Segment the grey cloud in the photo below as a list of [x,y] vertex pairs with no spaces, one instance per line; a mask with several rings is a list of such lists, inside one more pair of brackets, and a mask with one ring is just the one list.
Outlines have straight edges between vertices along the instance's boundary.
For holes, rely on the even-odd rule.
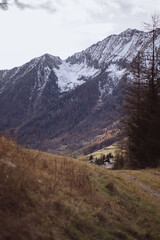
[[40,9],[45,10],[52,13],[53,12],[57,11],[56,10],[55,6],[53,5],[53,1],[50,0],[46,1],[41,2],[43,3],[35,4],[33,0],[33,3],[25,3],[20,0],[14,0],[15,5],[19,8],[22,9]]
[[90,11],[90,13],[91,17],[95,19],[97,21],[101,21],[101,22],[109,20],[115,17],[119,17],[121,15],[126,15],[131,14],[135,6],[132,2],[131,0],[130,2],[127,0],[112,0],[112,2],[109,0],[98,0],[98,3],[97,0],[92,0],[97,3],[97,4],[101,10],[102,11]]
[[[56,10],[55,3],[57,3],[57,0],[44,0],[38,3],[35,3],[37,2],[33,0],[32,2],[26,3],[22,0],[13,0],[12,3],[12,4],[17,6],[18,8],[23,10],[26,9],[41,9],[47,11],[51,13],[54,13]],[[10,5],[10,1],[6,0],[0,0],[0,8],[3,10],[8,10],[8,8],[11,4]],[[60,0],[59,1],[60,3]]]
[[117,1],[119,5],[122,12],[125,13],[129,13],[133,10],[134,6],[131,2],[120,0]]
[[97,7],[97,10],[95,7],[95,10],[93,9],[88,10],[88,12],[92,21],[99,22],[104,22],[108,21],[107,22],[111,20],[116,16],[117,12],[117,10],[118,6],[115,6],[115,1],[112,1],[112,4],[110,4],[110,1],[106,0],[100,0],[97,2],[96,0],[92,0],[96,3]]
[[104,6],[112,8],[114,11],[114,7],[116,10],[116,6],[119,7],[119,10],[123,11],[121,12],[125,11],[123,12],[129,11],[129,12],[134,8],[135,4],[134,2],[133,4],[131,0],[130,1],[126,0],[112,0],[112,2],[109,0],[99,0],[99,4],[102,5],[103,8]]
[[8,1],[7,0],[3,0],[1,1],[0,2],[0,8],[3,10],[8,10]]
[[34,5],[26,3],[22,3],[24,2],[18,0],[14,0],[15,5],[19,8],[22,9],[27,9],[25,8],[31,9],[35,9]]

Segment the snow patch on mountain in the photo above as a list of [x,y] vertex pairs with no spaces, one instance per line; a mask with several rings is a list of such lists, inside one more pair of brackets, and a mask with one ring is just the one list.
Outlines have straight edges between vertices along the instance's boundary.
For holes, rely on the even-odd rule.
[[3,70],[5,71],[1,70],[3,71],[2,78],[3,80],[4,76],[5,78],[8,72],[8,70]]
[[[69,91],[84,83],[89,79],[94,77],[101,73],[106,73],[102,80],[102,84],[99,89],[101,100],[105,91],[108,95],[112,93],[113,89],[118,83],[127,69],[127,67],[133,60],[139,51],[143,51],[147,55],[152,48],[152,32],[144,32],[133,29],[128,29],[118,35],[114,34],[95,44],[83,51],[75,54],[63,61],[59,57],[53,56],[49,54],[45,54],[40,57],[34,59],[20,67],[0,72],[0,92],[3,92],[9,84],[12,85],[16,84],[17,80],[21,79],[30,73],[33,68],[33,73],[29,74],[33,77],[34,84],[32,90],[32,94],[40,96],[48,81],[55,81],[61,93]],[[155,44],[158,53],[160,38],[160,29],[158,29]],[[31,78],[27,76],[26,80]],[[57,81],[55,77],[54,74],[57,76]]]
[[104,95],[106,92],[106,87],[109,87],[105,85],[103,86],[102,87],[100,81],[98,86],[99,88],[99,96],[98,103],[101,103],[102,101],[102,99]]
[[92,77],[96,76],[99,72],[99,70],[94,68],[95,67],[86,66],[88,65],[83,63],[77,64],[70,64],[69,62],[63,61],[61,65],[59,65],[59,69],[54,69],[54,71],[58,79],[58,81],[57,83],[60,90],[62,92],[68,91],[82,84],[91,77]]
[[121,78],[123,76],[126,69],[121,69],[117,66],[119,65],[114,64],[110,64],[108,68],[107,67],[106,72],[110,73],[108,75],[108,76],[113,79],[114,83],[116,84]]
[[107,93],[107,95],[111,95],[113,91],[113,90],[118,83],[120,79],[121,79],[124,74],[126,69],[123,69],[118,66],[119,65],[114,64],[110,64],[108,68],[107,68],[105,72],[108,74],[107,77],[103,83],[99,82],[99,98],[98,102],[102,104],[103,98]]
[[21,67],[17,67],[15,70],[14,74],[11,76],[12,79],[18,74],[21,69]]
[[[111,62],[115,62],[116,63],[121,61],[121,60],[129,64],[135,57],[139,51],[143,51],[144,53],[145,48],[147,51],[149,46],[152,42],[152,32],[145,32],[134,29],[127,29],[127,30],[117,35],[116,34],[109,36],[103,40],[93,45],[80,53],[77,53],[67,59],[67,61],[73,64],[74,63],[79,62],[77,63],[86,62],[88,65],[103,69],[105,65]],[[160,34],[160,30],[157,30],[157,37],[156,41],[158,46],[159,46]]]
[[37,75],[38,81],[36,87],[38,87],[38,91],[41,92],[42,92],[45,86],[49,80],[50,72],[51,74],[51,69],[47,66],[43,68],[43,75],[42,72],[41,68],[38,69]]

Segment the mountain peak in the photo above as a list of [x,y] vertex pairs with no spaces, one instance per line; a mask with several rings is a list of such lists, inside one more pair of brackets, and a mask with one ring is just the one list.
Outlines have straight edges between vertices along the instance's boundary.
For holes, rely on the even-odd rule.
[[150,36],[144,32],[139,30],[135,29],[128,28],[128,29],[124,31],[119,34],[113,34],[109,36],[103,40],[98,42],[85,50],[79,53],[77,53],[73,55],[67,59],[67,62],[69,62],[72,64],[81,63],[85,63],[90,66],[92,66],[97,69],[104,69],[111,61],[115,62],[124,60],[122,61],[126,64],[127,64],[132,61],[135,56],[139,50],[143,47],[143,40],[146,39],[146,41],[150,41]]
[[58,56],[54,56],[50,54],[47,53],[39,57],[40,62],[44,63],[45,62],[50,63],[51,65],[51,63],[55,66],[56,65],[60,65],[62,62],[61,58]]
[[119,34],[122,35],[127,35],[125,34],[133,35],[137,33],[137,34],[142,33],[144,32],[136,29],[127,28],[129,29],[127,29]]
[[41,56],[39,57],[42,59],[50,59],[55,60],[62,61],[60,57],[58,56],[54,56],[50,54],[46,53]]
[[[128,29],[119,34],[113,34],[95,44],[83,51],[75,54],[66,60],[62,60],[58,57],[46,54],[32,60],[21,67],[6,71],[0,71],[0,106],[2,106],[0,113],[0,130],[14,128],[18,129],[20,136],[25,138],[29,136],[29,143],[42,142],[44,147],[49,144],[49,149],[56,148],[65,143],[69,146],[73,143],[75,148],[75,139],[77,144],[81,139],[82,133],[87,139],[101,133],[103,127],[108,127],[108,124],[112,123],[112,120],[116,120],[118,105],[121,101],[121,89],[124,85],[123,78],[127,79],[127,74],[129,74],[129,67],[139,51],[148,52],[152,47],[152,41],[153,33],[140,31],[136,29]],[[157,33],[155,41],[155,46],[159,50],[160,42],[160,32],[156,30]],[[66,138],[66,130],[69,135]]]

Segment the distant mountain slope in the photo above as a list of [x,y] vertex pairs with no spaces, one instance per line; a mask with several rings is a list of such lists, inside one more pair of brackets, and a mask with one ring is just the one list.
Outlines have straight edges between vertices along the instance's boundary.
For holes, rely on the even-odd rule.
[[0,96],[1,114],[1,118],[0,129],[11,127],[12,128],[17,127],[25,121],[30,119],[31,117],[36,116],[42,111],[59,97],[59,93],[57,83],[56,85],[57,78],[53,70],[52,71],[53,66],[58,69],[58,65],[62,61],[58,58],[47,55],[42,56],[42,57],[34,59],[20,67],[12,69],[13,70],[0,71]]
[[[28,144],[35,147],[41,146],[45,150],[58,148],[64,144],[77,146],[82,144],[82,140],[89,139],[105,132],[106,127],[111,124],[119,118],[119,112],[122,100],[123,79],[127,73],[130,64],[140,50],[148,52],[152,46],[152,33],[139,31],[135,29],[128,29],[118,35],[112,35],[88,48],[84,51],[75,54],[65,60],[46,54],[38,58],[34,59],[20,67],[9,70],[4,70],[0,71],[0,104],[1,108],[0,117],[0,130],[15,128],[21,142],[28,138]],[[159,48],[160,36],[160,29],[157,29],[156,47]]]

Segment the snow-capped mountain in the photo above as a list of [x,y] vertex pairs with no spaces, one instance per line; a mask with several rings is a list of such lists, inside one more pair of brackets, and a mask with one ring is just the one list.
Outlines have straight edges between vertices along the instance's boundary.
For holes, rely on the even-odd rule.
[[[152,38],[152,32],[145,32],[134,29],[127,29],[127,30],[117,35],[112,35],[88,48],[84,51],[77,53],[72,56],[67,58],[66,60],[62,60],[58,57],[53,56],[48,54],[42,56],[34,59],[20,67],[15,68],[11,70],[4,70],[0,71],[0,94],[4,90],[7,84],[15,84],[17,80],[23,77],[34,69],[36,68],[37,73],[35,85],[33,89],[40,93],[42,92],[46,85],[49,81],[52,74],[54,74],[57,78],[57,82],[56,82],[60,92],[66,92],[73,89],[78,86],[86,82],[88,78],[94,77],[101,73],[102,70],[107,72],[111,77],[120,79],[123,74],[125,70],[129,63],[134,59],[138,52],[144,49],[148,51],[152,44],[151,40]],[[157,33],[156,45],[159,46],[159,39],[160,29],[158,29]]]
[[[73,64],[78,62],[79,63],[86,62],[87,64],[88,65],[93,66],[96,68],[107,69],[108,65],[112,62],[112,63],[116,63],[122,61],[122,60],[127,63],[130,63],[136,55],[137,55],[138,51],[146,50],[147,52],[152,46],[152,32],[145,32],[134,29],[127,29],[127,30],[117,35],[112,35],[101,41],[93,45],[80,53],[77,53],[67,59],[66,61],[71,63]],[[155,46],[156,44],[158,48],[159,47],[160,29],[157,29],[157,36]]]
[[[42,56],[34,59],[20,67],[10,70],[6,70],[0,71],[0,83],[1,85],[0,92],[3,92],[7,84],[14,84],[19,79],[23,77],[37,67],[37,81],[34,87],[38,92],[42,92],[50,78],[50,75],[54,73],[58,79],[57,84],[60,92],[65,92],[70,90],[86,82],[87,79],[94,77],[101,73],[102,70],[112,74],[116,77],[120,78],[124,72],[128,64],[132,61],[139,51],[145,49],[148,51],[151,46],[152,42],[151,43],[152,33],[148,32],[139,31],[135,29],[128,29],[118,35],[112,35],[88,48],[84,51],[77,53],[72,56],[67,58],[66,60],[62,60],[58,57],[53,56],[48,54]],[[159,39],[160,29],[157,30],[158,36],[156,40],[156,45],[159,46]]]
[[[0,119],[0,130],[15,128],[19,128],[20,136],[31,135],[35,135],[43,139],[54,139],[61,136],[63,140],[65,135],[69,133],[74,126],[74,131],[79,131],[78,128],[87,133],[86,128],[93,134],[95,130],[97,134],[110,123],[117,119],[118,115],[116,110],[120,101],[120,90],[122,86],[122,77],[127,73],[127,69],[139,51],[147,52],[151,50],[152,46],[152,32],[145,32],[134,29],[129,29],[117,35],[112,35],[81,52],[75,54],[64,61],[57,57],[47,54],[34,59],[27,63],[19,67],[9,70],[0,70],[0,102],[1,108]],[[160,48],[160,29],[156,30],[156,47]]]

